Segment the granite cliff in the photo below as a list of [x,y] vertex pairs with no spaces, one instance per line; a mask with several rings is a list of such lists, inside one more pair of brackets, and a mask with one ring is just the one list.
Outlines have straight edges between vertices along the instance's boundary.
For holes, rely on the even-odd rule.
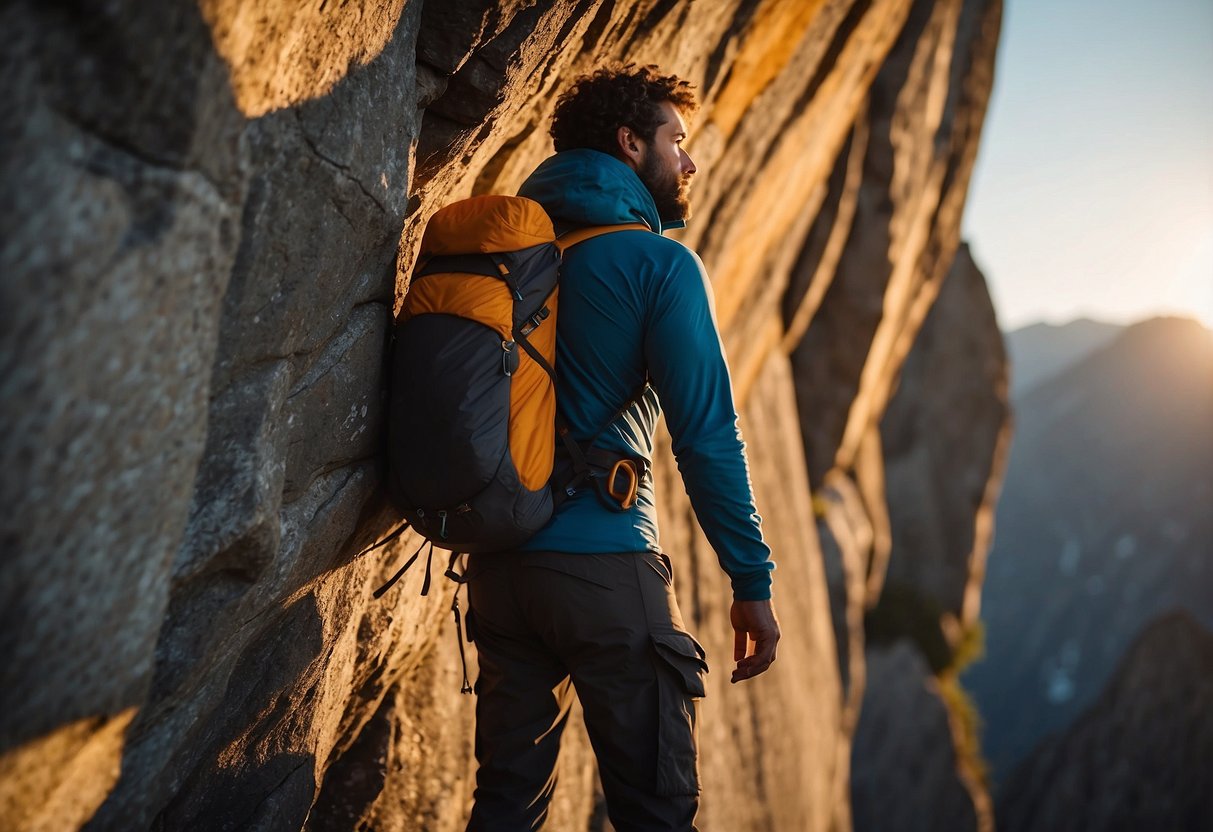
[[[777,590],[785,634],[777,670],[753,685],[727,686],[727,583],[693,518],[667,451],[658,458],[664,545],[674,558],[684,613],[715,662],[702,712],[703,828],[721,830],[844,830],[851,827],[851,743],[864,695],[864,613],[879,601],[886,571],[899,562],[898,488],[886,488],[883,414],[956,256],[963,205],[990,88],[1001,12],[999,0],[723,0],[717,3],[580,0],[256,4],[225,0],[43,4],[25,0],[4,5],[3,213],[0,454],[4,571],[0,585],[0,813],[14,829],[461,829],[471,795],[471,700],[460,696],[449,583],[420,598],[418,569],[380,602],[369,591],[418,545],[410,536],[374,558],[354,555],[391,525],[376,493],[384,340],[426,220],[442,203],[477,192],[509,192],[550,149],[545,122],[562,83],[607,58],[659,63],[695,81],[704,103],[688,144],[699,166],[695,221],[681,238],[701,254],[712,277],[767,535],[778,557]],[[1004,410],[974,409],[975,442],[939,468],[937,519],[952,562],[934,589],[955,621],[969,621]],[[551,826],[569,830],[596,824],[593,763],[583,732],[568,732]],[[970,273],[956,302],[978,304],[971,334],[988,362],[1002,361],[981,278]],[[908,435],[897,454],[938,455],[928,436]],[[914,393],[920,420],[930,414],[930,384]],[[963,377],[997,395],[997,372]]]

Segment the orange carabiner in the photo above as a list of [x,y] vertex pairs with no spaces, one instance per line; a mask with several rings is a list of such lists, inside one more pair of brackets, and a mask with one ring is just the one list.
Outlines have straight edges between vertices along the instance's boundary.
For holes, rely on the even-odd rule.
[[[639,480],[636,464],[632,459],[624,458],[616,461],[611,469],[607,482],[607,492],[614,499],[618,501],[623,510],[628,510],[636,503]],[[621,468],[626,472],[628,479],[628,488],[624,491],[617,491],[616,486],[616,478]]]

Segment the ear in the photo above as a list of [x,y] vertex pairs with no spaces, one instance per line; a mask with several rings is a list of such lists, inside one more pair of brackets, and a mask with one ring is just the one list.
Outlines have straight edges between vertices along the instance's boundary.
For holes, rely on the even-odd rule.
[[645,143],[636,133],[633,129],[627,126],[620,126],[617,130],[616,140],[617,150],[621,159],[634,169],[639,169],[642,161],[645,149]]

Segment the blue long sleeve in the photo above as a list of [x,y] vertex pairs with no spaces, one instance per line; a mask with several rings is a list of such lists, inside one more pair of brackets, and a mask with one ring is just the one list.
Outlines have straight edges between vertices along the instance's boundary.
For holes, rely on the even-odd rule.
[[686,256],[679,258],[663,278],[653,282],[649,307],[652,315],[645,325],[645,357],[673,442],[673,451],[693,509],[724,570],[730,576],[735,598],[742,600],[770,599],[772,561],[769,548],[763,541],[741,434],[738,426],[728,368],[715,317],[706,273],[699,258],[684,248]]
[[[624,230],[587,240],[565,252],[560,281],[556,367],[558,404],[574,438],[583,443],[596,436],[595,447],[625,455],[652,458],[654,430],[664,408],[677,463],[696,515],[731,582],[737,600],[763,600],[770,597],[772,561],[762,535],[733,402],[729,373],[712,307],[710,288],[699,257],[679,243],[648,231]],[[560,231],[581,227],[644,222],[651,230],[662,228],[654,201],[640,179],[626,164],[602,152],[572,149],[549,158],[525,181],[519,195],[539,201]],[[636,504],[627,512],[611,511],[585,486],[561,504],[549,524],[521,547],[526,550],[574,553],[661,551],[653,480],[646,475],[639,484]],[[648,376],[657,395],[647,394],[621,418],[611,419]]]

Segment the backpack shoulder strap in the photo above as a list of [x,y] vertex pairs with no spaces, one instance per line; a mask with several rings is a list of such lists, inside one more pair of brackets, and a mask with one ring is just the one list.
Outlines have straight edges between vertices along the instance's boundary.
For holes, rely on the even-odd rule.
[[624,224],[601,226],[591,226],[572,230],[558,237],[556,243],[562,253],[573,246],[592,238],[617,231],[634,230],[651,231],[648,225],[641,223],[628,223]]

